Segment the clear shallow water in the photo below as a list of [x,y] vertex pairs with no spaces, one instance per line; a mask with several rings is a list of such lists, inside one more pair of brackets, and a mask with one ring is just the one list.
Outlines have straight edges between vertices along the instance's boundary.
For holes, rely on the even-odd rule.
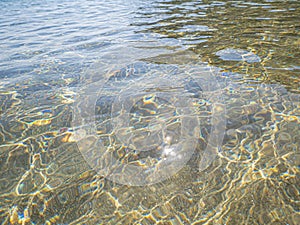
[[[0,1],[0,40],[0,114],[0,221],[4,224],[134,224],[297,224],[300,220],[299,177],[299,24],[299,3],[295,1],[266,1],[262,2],[248,1],[142,1],[54,1],[36,2],[27,1]],[[113,125],[117,124],[131,126],[114,119],[112,112],[117,112],[109,107],[118,103],[116,96],[133,96],[149,83],[157,88],[162,80],[172,80],[175,87],[184,87],[181,93],[193,93],[191,102],[196,108],[195,114],[201,126],[198,145],[192,158],[183,164],[175,175],[159,183],[141,187],[136,187],[113,182],[91,168],[91,163],[82,155],[82,147],[75,142],[77,133],[73,126],[77,125],[76,115],[90,115],[90,108],[76,107],[87,99],[97,100],[96,109],[96,129],[106,146],[118,150],[116,157],[126,162],[140,162],[145,155],[129,151],[119,145],[128,142],[122,138],[123,133],[110,128],[105,121],[112,117]],[[218,82],[214,87],[221,91],[221,103],[226,106],[226,114],[217,118],[226,123],[221,150],[213,157],[202,154],[212,130],[211,114],[212,106],[208,98],[199,94],[206,83],[198,82],[201,88],[192,84],[185,86],[185,77],[197,78],[195,68],[207,68],[209,65],[215,68],[214,76]],[[144,117],[161,105],[177,102],[163,92],[163,99],[159,101],[153,100],[149,108],[137,105],[131,111],[133,124],[137,127],[141,110]],[[147,155],[159,161],[163,154],[168,155],[168,151],[162,153],[154,151]],[[199,163],[203,158],[212,162],[200,171]],[[175,122],[169,124],[176,131],[179,122]],[[174,106],[166,109],[167,114],[174,111]],[[99,99],[91,97],[94,90]],[[154,130],[158,125],[150,122]],[[175,159],[176,166],[182,161]],[[135,140],[134,146],[141,142]],[[182,95],[184,99],[191,95]]]

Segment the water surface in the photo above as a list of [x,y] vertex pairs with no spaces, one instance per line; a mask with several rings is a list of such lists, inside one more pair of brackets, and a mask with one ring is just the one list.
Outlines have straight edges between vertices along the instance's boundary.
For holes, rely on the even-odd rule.
[[[299,98],[300,90],[299,33],[300,3],[296,1],[161,1],[146,0],[112,1],[55,0],[34,2],[27,0],[14,1],[0,1],[0,173],[0,222],[4,224],[299,224],[300,218],[299,178],[300,162],[299,138],[300,118]],[[141,158],[152,157],[156,163],[163,159],[160,152],[132,152],[120,144],[126,142],[125,138],[117,140],[121,127],[114,124],[114,105],[123,99],[117,97],[128,93],[128,101],[147,84],[159,87],[161,80],[169,80],[173,88],[182,88],[183,97],[189,96],[196,110],[195,114],[200,123],[197,147],[193,156],[176,174],[158,183],[145,186],[130,186],[111,181],[98,173],[83,155],[77,142],[74,121],[78,111],[83,115],[90,115],[90,108],[83,107],[85,86],[97,94],[95,109],[97,133],[107,148],[113,149],[116,157],[128,162],[141,162]],[[213,157],[200,153],[206,148],[212,129],[212,104],[207,97],[203,97],[201,87],[192,82],[186,83],[186,77],[196,78],[196,68],[213,68],[213,75],[217,82],[214,86],[221,92],[221,102],[226,108],[226,112],[219,117],[226,125],[220,150]],[[138,102],[131,110],[129,129],[142,129],[146,120],[138,120],[152,110],[175,116],[177,111],[171,103],[176,101],[171,98],[155,99],[146,107]],[[211,161],[203,168],[199,164],[203,158]],[[179,123],[174,119],[170,126],[176,130]],[[160,124],[148,123],[151,129],[157,129]],[[110,125],[120,128],[114,130]]]

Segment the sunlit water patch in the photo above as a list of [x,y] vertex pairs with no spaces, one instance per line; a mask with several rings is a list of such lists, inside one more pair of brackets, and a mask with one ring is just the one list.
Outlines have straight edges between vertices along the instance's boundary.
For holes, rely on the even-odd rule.
[[209,2],[187,1],[108,1],[104,2],[57,0],[37,2],[23,1],[0,1],[1,50],[0,67],[0,224],[298,224],[300,220],[299,178],[300,162],[299,142],[300,118],[299,81],[299,1],[278,2],[274,1],[219,1]]

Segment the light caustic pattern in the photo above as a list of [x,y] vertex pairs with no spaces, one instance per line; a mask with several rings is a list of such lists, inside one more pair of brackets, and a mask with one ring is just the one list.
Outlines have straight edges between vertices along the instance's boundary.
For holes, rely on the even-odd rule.
[[[299,1],[270,1],[260,4],[247,1],[202,1],[104,1],[100,4],[96,1],[1,1],[1,48],[0,65],[0,224],[150,224],[299,224],[300,218],[299,198],[300,176],[299,132],[300,128],[299,87]],[[204,77],[209,76],[206,65],[191,66],[187,64],[206,61],[228,74],[212,73],[219,86]],[[99,59],[107,65],[96,64],[82,76],[82,69]],[[225,120],[226,125],[224,134],[216,132]],[[214,140],[223,137],[223,141],[217,150]],[[188,142],[195,143],[194,148],[183,144]],[[144,179],[143,183],[138,183],[137,178]],[[150,65],[139,61],[155,62]]]
[[[235,224],[243,220],[242,224],[271,224],[279,220],[292,224],[299,219],[298,213],[299,153],[299,95],[291,93],[279,85],[236,84],[226,81],[229,74],[213,73],[219,84],[219,88],[212,86],[204,67],[195,66],[183,67],[139,63],[110,72],[104,83],[95,81],[78,92],[74,103],[65,101],[70,93],[40,92],[27,96],[22,102],[13,94],[6,94],[2,99],[2,109],[6,112],[2,119],[1,138],[5,137],[6,145],[1,146],[3,161],[1,203],[6,221],[16,222],[29,221],[52,221],[52,223],[121,224],[177,224],[208,223]],[[209,141],[214,141],[211,135],[219,125],[218,121],[226,122],[221,149],[208,148]],[[185,153],[187,148],[172,148],[188,140],[198,140],[192,156]],[[56,211],[71,205],[77,206],[63,213]],[[74,129],[68,128],[68,123],[72,118]],[[178,99],[187,100],[177,105],[173,103]],[[101,72],[97,65],[89,71]],[[249,217],[236,213],[242,211],[248,212]],[[127,165],[134,165],[131,175]],[[157,85],[154,76],[161,77],[160,81]],[[145,178],[142,183],[138,183],[137,177]],[[45,100],[36,105],[36,98]],[[98,174],[89,170],[89,164]],[[223,112],[225,104],[225,114],[220,115],[216,112]],[[186,139],[180,139],[182,133],[186,135]],[[143,149],[143,139],[148,143]],[[13,138],[17,139],[17,143],[11,143]],[[162,145],[158,145],[154,140],[159,140]],[[36,84],[28,84],[28,89]],[[19,128],[25,131],[16,133]],[[177,74],[184,75],[181,80]],[[12,116],[19,110],[17,117]],[[74,106],[73,115],[70,106]],[[56,107],[47,106],[55,103]],[[138,170],[143,171],[136,176]],[[135,185],[143,187],[128,186]]]
[[[105,75],[99,75],[104,78],[82,87],[80,97],[75,100],[77,104],[74,113],[74,130],[79,149],[87,161],[98,173],[111,180],[123,184],[141,186],[160,182],[172,176],[186,165],[193,155],[200,151],[201,157],[199,168],[200,172],[207,168],[215,158],[222,142],[225,129],[225,108],[221,101],[220,88],[211,68],[193,65],[187,66],[167,66],[139,62],[115,72],[105,81]],[[207,139],[205,148],[199,149],[198,140],[201,135],[201,126],[210,127],[210,133]],[[198,111],[200,105],[207,108],[204,112],[205,116]]]
[[[133,223],[158,224],[166,222],[175,224],[210,223],[216,222],[233,224],[239,221],[246,223],[256,220],[260,223],[271,223],[277,220],[273,213],[282,218],[288,213],[292,215],[290,221],[297,220],[296,205],[291,203],[281,214],[276,207],[281,199],[267,197],[272,193],[282,199],[289,197],[298,202],[291,194],[297,192],[294,186],[284,182],[296,182],[299,171],[299,155],[297,151],[299,144],[297,135],[299,128],[299,95],[290,93],[281,85],[253,84],[236,84],[230,81],[227,74],[222,74],[212,68],[192,65],[186,66],[159,65],[144,63],[136,63],[120,69],[111,71],[104,81],[94,82],[80,90],[80,97],[76,99],[74,131],[78,147],[88,164],[102,177],[115,182],[114,189],[108,192],[103,189],[105,199],[113,202],[122,215],[122,219],[111,215],[112,222],[129,224]],[[247,204],[240,207],[252,215],[254,219],[236,216],[235,211],[239,209],[239,204]],[[132,206],[141,207],[148,213],[145,217],[140,210],[134,210]],[[260,198],[265,199],[269,206],[256,204]],[[142,201],[140,202],[128,201],[129,195]],[[266,217],[259,216],[258,212],[266,212]],[[229,74],[236,78],[237,74]],[[261,190],[256,196],[256,190]],[[100,67],[96,65],[92,70]],[[275,186],[281,187],[275,190]]]

